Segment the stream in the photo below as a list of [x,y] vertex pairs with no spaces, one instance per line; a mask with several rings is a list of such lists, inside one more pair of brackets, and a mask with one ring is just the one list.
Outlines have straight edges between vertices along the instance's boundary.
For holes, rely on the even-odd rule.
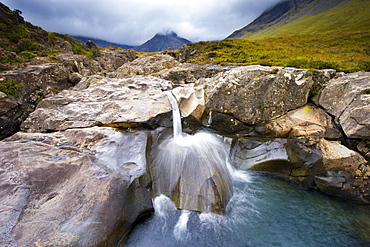
[[154,200],[156,210],[150,218],[135,227],[129,236],[125,246],[135,247],[158,246],[164,247],[175,246],[188,246],[192,247],[203,246],[308,246],[370,246],[370,207],[347,202],[328,196],[318,192],[301,189],[282,179],[256,172],[236,171],[233,176],[234,194],[229,203],[225,215],[207,214],[175,209],[171,201],[163,196]]

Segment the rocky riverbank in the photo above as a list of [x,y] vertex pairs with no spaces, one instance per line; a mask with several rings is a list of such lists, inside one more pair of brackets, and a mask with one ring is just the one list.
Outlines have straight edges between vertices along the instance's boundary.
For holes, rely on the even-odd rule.
[[172,90],[180,104],[184,125],[190,131],[201,128],[208,128],[223,136],[232,161],[237,168],[278,173],[309,188],[315,189],[331,195],[364,203],[370,203],[369,139],[370,135],[370,73],[360,72],[350,74],[338,73],[333,70],[316,71],[281,67],[245,66],[231,68],[181,63],[168,55],[142,55],[137,58],[129,52],[106,50],[102,58],[92,60],[66,52],[59,63],[31,65],[14,71],[1,72],[0,78],[7,80],[15,79],[28,85],[22,97],[16,98],[3,92],[0,96],[2,136],[7,136],[20,128],[18,132],[0,142],[1,184],[0,227],[0,243],[11,246],[113,246],[127,233],[135,219],[152,210],[151,194],[151,177],[149,172],[151,147],[157,130],[171,126],[171,106],[163,90]]

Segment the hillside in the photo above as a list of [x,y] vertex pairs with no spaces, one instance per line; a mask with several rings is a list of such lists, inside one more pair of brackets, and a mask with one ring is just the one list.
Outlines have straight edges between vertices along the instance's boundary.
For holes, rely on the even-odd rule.
[[355,32],[366,32],[370,31],[370,0],[338,0],[334,1],[320,0],[302,0],[298,1],[290,0],[281,2],[271,9],[265,12],[253,22],[245,27],[233,33],[227,38],[238,38],[259,39],[273,37],[279,37],[296,35],[317,34],[333,34]]
[[240,65],[257,64],[275,66],[284,66],[313,69],[334,69],[339,71],[350,72],[363,70],[370,71],[370,0],[287,0],[279,3],[274,7],[264,13],[249,25],[235,32],[226,40],[211,42],[201,42],[193,44],[189,44],[186,48],[179,51],[182,60],[189,62]]
[[0,70],[16,69],[36,57],[42,57],[44,62],[52,61],[54,59],[54,55],[60,53],[63,48],[63,44],[66,40],[71,44],[73,53],[89,56],[99,56],[99,51],[87,48],[84,44],[69,36],[56,33],[50,33],[24,20],[21,15],[21,11],[17,10],[12,11],[8,7],[1,3],[0,4]]
[[90,40],[91,41],[99,47],[105,48],[106,47],[118,47],[124,49],[132,49],[133,47],[133,46],[121,44],[115,43],[100,39],[88,37],[75,35],[70,35],[70,36],[83,43],[85,43]]

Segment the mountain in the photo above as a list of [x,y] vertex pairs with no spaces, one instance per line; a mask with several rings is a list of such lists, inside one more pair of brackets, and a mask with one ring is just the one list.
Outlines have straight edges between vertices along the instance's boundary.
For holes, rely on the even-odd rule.
[[132,48],[134,50],[142,52],[153,52],[166,50],[170,49],[175,50],[179,49],[183,44],[191,43],[190,41],[184,38],[180,37],[174,32],[169,32],[165,34],[161,34],[159,33],[157,34],[152,38],[143,44],[139,46]]
[[180,37],[174,32],[168,32],[164,34],[158,33],[154,37],[147,41],[143,44],[139,46],[132,46],[121,44],[114,43],[99,39],[96,39],[83,36],[75,36],[69,35],[81,42],[85,43],[89,40],[93,41],[97,46],[102,47],[112,46],[113,47],[119,47],[125,49],[129,49],[141,52],[154,52],[166,50],[170,49],[175,50],[179,49],[183,45],[191,42],[184,38]]
[[97,46],[105,48],[106,47],[118,47],[124,49],[132,49],[134,46],[127,45],[115,43],[100,39],[92,38],[83,36],[73,35],[68,35],[83,43],[85,43],[90,40],[96,44]]
[[273,37],[289,36],[305,34],[316,34],[346,32],[364,32],[369,31],[370,21],[370,1],[366,0],[285,0],[280,2],[272,8],[266,11],[251,23],[243,28],[236,31],[226,38],[240,38],[257,39]]

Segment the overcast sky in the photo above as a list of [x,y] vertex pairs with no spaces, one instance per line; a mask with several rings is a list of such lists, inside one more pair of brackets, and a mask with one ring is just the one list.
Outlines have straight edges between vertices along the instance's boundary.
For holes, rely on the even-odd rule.
[[139,45],[151,38],[158,32],[174,31],[180,36],[194,42],[224,39],[234,31],[245,26],[256,18],[267,9],[275,5],[280,0],[152,0],[0,0],[12,10],[20,9],[25,20],[48,31],[65,34],[87,36],[121,44],[134,45]]

